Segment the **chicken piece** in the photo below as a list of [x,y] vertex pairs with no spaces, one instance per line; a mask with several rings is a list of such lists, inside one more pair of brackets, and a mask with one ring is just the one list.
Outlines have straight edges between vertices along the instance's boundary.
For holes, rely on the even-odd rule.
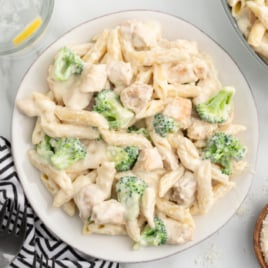
[[131,42],[133,47],[137,49],[148,49],[154,47],[156,47],[161,36],[161,28],[159,23],[155,21],[141,21],[131,20],[133,21],[128,21],[121,25],[120,28],[121,33]]
[[71,76],[70,79],[65,80],[67,81],[59,81],[55,80],[54,75],[54,66],[52,65],[51,64],[48,68],[48,75],[47,80],[49,88],[52,91],[56,101],[56,103],[62,105],[63,103],[63,97],[69,88],[76,84],[77,84],[78,78],[75,76]]
[[65,93],[67,94],[63,96],[63,102],[65,105],[65,106],[75,110],[81,110],[87,107],[89,104],[92,98],[92,93],[86,93],[82,92],[79,90],[79,86],[71,88],[70,88],[68,92]]
[[64,105],[72,109],[81,110],[88,106],[92,97],[92,93],[82,92],[80,90],[80,82],[81,76],[72,75],[65,81],[58,81],[54,79],[54,66],[51,65],[48,70],[48,77],[47,79],[49,87],[53,93],[54,96],[57,104],[62,105]]
[[97,224],[125,224],[125,207],[119,202],[113,199],[111,199],[107,201],[104,201],[93,206],[92,210],[91,219],[93,221]]
[[79,210],[79,214],[80,218],[84,221],[86,221],[91,214],[93,206],[101,202],[105,199],[105,195],[103,191],[95,184],[88,184],[88,185],[82,188],[74,197],[75,204],[76,204]]
[[199,79],[206,79],[208,77],[209,73],[209,67],[206,60],[204,60],[200,58],[195,58],[193,61],[193,70],[195,74],[198,78]]
[[[200,89],[202,93],[203,94],[200,94],[193,99],[193,103],[196,105],[200,103],[203,103],[208,101],[211,97],[216,95],[218,91],[222,88],[222,85],[218,78],[217,70],[216,72],[212,66],[209,70],[209,73],[207,78],[205,79],[200,79],[197,84],[197,85]],[[211,65],[213,65],[212,62]]]
[[134,83],[128,87],[122,90],[120,94],[120,98],[124,106],[129,109],[137,113],[146,107],[148,103],[151,99],[153,92],[153,88],[149,85],[137,82]]
[[89,184],[95,183],[96,177],[97,175],[95,171],[92,171],[85,175],[81,175],[77,177],[77,174],[72,174],[68,173],[68,175],[71,179],[73,181],[72,186],[73,184],[73,191],[68,194],[68,195],[65,193],[67,192],[62,189],[58,189],[58,190],[59,191],[55,192],[55,196],[53,202],[53,207],[60,207],[67,203],[68,202],[70,202],[77,193],[83,188]]
[[197,188],[197,183],[194,176],[192,172],[188,171],[186,171],[182,177],[176,183],[173,187],[173,191],[172,194],[171,199],[175,201],[180,205],[182,205],[186,207],[190,207],[193,203],[195,200],[195,195]]
[[144,49],[149,48],[156,47],[158,43],[158,41],[161,35],[161,28],[159,23],[155,21],[148,21],[144,22],[138,22],[135,27],[133,32],[132,41],[134,47],[138,49]]
[[105,88],[104,87],[106,83],[107,78],[106,65],[104,64],[87,64],[85,66],[81,76],[80,87],[80,91],[83,92],[98,92]]
[[166,226],[168,238],[167,241],[168,244],[182,244],[192,240],[193,234],[193,227],[187,224],[181,223],[172,219],[166,218],[161,218]]
[[107,72],[108,78],[113,85],[117,88],[124,87],[130,85],[133,75],[133,71],[130,63],[123,62],[119,61],[113,61],[107,65]]
[[173,118],[180,123],[180,126],[183,127],[189,124],[188,122],[189,122],[191,118],[192,108],[192,103],[190,99],[179,97],[175,97],[177,98],[171,99],[169,100],[163,112],[163,114]]
[[211,124],[201,120],[193,118],[192,120],[192,124],[188,127],[187,131],[187,135],[190,139],[195,140],[202,140],[206,139],[212,135],[217,129],[218,128],[217,124]]
[[133,169],[134,170],[153,171],[151,170],[159,169],[163,168],[163,162],[161,156],[158,151],[156,147],[152,148],[150,148],[141,150],[139,156],[135,165]]
[[16,103],[17,106],[21,112],[22,112],[29,117],[34,117],[39,115],[39,111],[38,106],[37,108],[34,98],[33,94],[22,99],[19,99]]
[[198,78],[194,71],[194,65],[191,63],[180,63],[170,67],[167,74],[167,79],[168,83],[175,84],[182,84],[195,82],[199,79]]

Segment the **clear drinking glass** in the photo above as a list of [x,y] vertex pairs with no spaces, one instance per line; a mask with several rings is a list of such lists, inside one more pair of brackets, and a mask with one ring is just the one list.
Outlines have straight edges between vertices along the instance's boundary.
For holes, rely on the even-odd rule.
[[5,55],[20,51],[28,47],[36,41],[40,36],[46,28],[49,21],[51,17],[54,6],[54,0],[0,0],[0,55]]

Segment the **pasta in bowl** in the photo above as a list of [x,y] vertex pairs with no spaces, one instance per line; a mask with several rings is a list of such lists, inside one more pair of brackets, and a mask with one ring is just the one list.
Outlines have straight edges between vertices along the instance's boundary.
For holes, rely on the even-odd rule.
[[267,34],[268,24],[268,2],[264,0],[258,1],[260,0],[222,0],[222,4],[231,23],[241,40],[245,46],[254,57],[263,65],[267,68],[268,56],[268,38]]
[[[153,260],[177,253],[196,244],[220,228],[233,215],[247,193],[252,179],[251,171],[254,167],[258,138],[258,125],[255,107],[248,85],[237,67],[225,52],[210,38],[187,22],[167,14],[151,11],[127,11],[104,16],[82,24],[63,36],[44,52],[33,65],[25,77],[18,92],[12,130],[15,163],[28,199],[39,216],[50,229],[64,241],[85,254],[105,259],[122,262],[133,262]],[[205,51],[209,47],[209,55]]]

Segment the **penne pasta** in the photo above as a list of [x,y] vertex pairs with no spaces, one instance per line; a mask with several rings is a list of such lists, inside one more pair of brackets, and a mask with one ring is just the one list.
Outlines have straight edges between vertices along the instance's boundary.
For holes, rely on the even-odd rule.
[[42,128],[46,134],[52,137],[66,137],[84,139],[98,139],[99,137],[99,132],[95,128],[83,126],[82,125],[80,126],[72,124],[67,124],[51,123],[43,122],[45,123],[41,123]]
[[70,201],[65,203],[62,207],[63,210],[67,215],[72,217],[75,216],[76,211],[76,207],[74,202],[72,200]]
[[199,153],[197,149],[191,140],[185,137],[179,136],[179,134],[176,138],[172,137],[170,139],[172,145],[177,148],[177,153],[180,160],[184,166],[185,167],[190,170],[194,171],[199,167],[201,160]]
[[163,101],[159,100],[152,100],[141,110],[136,113],[136,119],[138,120],[149,117],[153,116],[159,113],[163,110],[164,106],[164,105]]
[[174,203],[160,198],[159,197],[156,201],[156,206],[159,211],[169,217],[173,219],[182,223],[184,223],[193,227],[195,226],[195,224],[191,214],[188,208],[185,208]]
[[59,186],[67,193],[73,192],[73,188],[71,178],[67,175],[65,171],[60,171],[54,168],[50,165],[41,159],[40,157],[35,150],[30,150],[29,152],[29,156],[30,160],[33,165],[34,166],[43,173],[47,175],[48,177],[53,178],[54,182]]
[[119,37],[119,29],[117,28],[113,29],[109,32],[109,35],[107,39],[107,56],[110,62],[111,61],[121,61],[123,60],[121,48]]
[[268,7],[264,6],[266,5],[261,5],[260,3],[253,1],[247,1],[247,6],[254,14],[259,20],[263,25],[265,28],[266,30],[268,27]]
[[207,213],[208,211],[211,207],[214,201],[214,195],[212,185],[211,166],[210,161],[202,161],[198,168],[197,169],[195,174],[197,182],[197,198],[198,206],[200,213]]
[[101,115],[98,113],[93,111],[79,110],[73,110],[66,107],[57,106],[55,109],[55,113],[58,118],[62,121],[66,123],[70,123],[76,125],[89,126],[101,128],[108,129],[109,127],[107,120]]
[[247,40],[249,44],[255,47],[258,47],[261,43],[265,33],[266,29],[264,25],[258,20],[256,21],[255,21],[251,28],[249,33],[248,36]]
[[96,184],[102,189],[105,194],[105,199],[110,198],[111,196],[112,186],[116,171],[115,166],[113,162],[102,162],[101,166],[98,167],[97,170]]
[[156,194],[155,190],[153,188],[149,187],[147,188],[146,188],[144,193],[142,197],[142,201],[141,204],[142,208],[142,212],[149,225],[153,228],[155,227],[154,218],[155,212]]
[[70,44],[66,46],[71,49],[73,51],[78,55],[81,57],[83,57],[87,52],[91,47],[92,49],[92,47],[94,43],[92,42],[87,42],[89,43],[75,44]]
[[176,155],[174,150],[171,145],[166,138],[164,138],[159,135],[154,132],[156,131],[153,131],[149,133],[153,142],[162,157],[164,165],[167,170],[176,170],[179,168],[179,164],[177,155]]
[[184,169],[181,165],[177,170],[166,173],[163,177],[161,177],[159,184],[159,195],[160,197],[164,197],[165,195],[169,190],[182,176],[184,172]]
[[126,229],[127,233],[132,240],[138,242],[140,239],[140,232],[141,232],[138,221],[136,218],[135,220],[133,220],[127,221],[126,225]]
[[37,118],[34,129],[32,135],[32,144],[36,145],[37,144],[41,142],[44,138],[45,134],[43,130],[41,125],[41,121],[40,117],[38,118]]
[[122,146],[136,146],[140,148],[140,149],[147,148],[151,148],[152,146],[148,139],[146,139],[143,135],[128,133],[123,132],[106,130],[102,129],[101,132],[101,134],[103,138],[107,143],[111,145]]
[[109,30],[104,30],[97,38],[94,44],[93,45],[87,52],[83,57],[83,60],[89,63],[97,63],[103,56],[106,53],[107,49],[107,41],[109,34]]
[[83,228],[83,234],[87,235],[90,234],[94,234],[113,235],[124,235],[128,234],[126,232],[125,226],[121,225],[109,224],[102,224],[86,223]]

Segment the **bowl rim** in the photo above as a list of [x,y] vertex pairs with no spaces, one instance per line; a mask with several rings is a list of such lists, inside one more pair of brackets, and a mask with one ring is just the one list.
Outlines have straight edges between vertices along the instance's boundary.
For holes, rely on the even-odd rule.
[[46,17],[42,18],[43,21],[41,25],[37,31],[32,34],[32,35],[19,45],[18,46],[14,46],[1,50],[0,48],[0,57],[3,56],[15,55],[18,53],[22,53],[25,49],[26,51],[28,47],[36,42],[41,37],[43,33],[46,29],[47,28],[52,16],[54,9],[55,4],[55,0],[48,0],[50,1],[45,1],[45,4],[47,7]]
[[249,53],[250,55],[256,59],[258,63],[267,69],[268,67],[268,62],[267,62],[249,45],[244,36],[240,30],[238,26],[237,22],[233,16],[232,16],[230,8],[227,2],[227,0],[221,0],[221,5],[222,3],[223,8],[228,19],[228,20],[232,26],[232,27],[236,33],[239,37],[240,38],[238,38],[243,45]]
[[[52,46],[60,39],[69,33],[77,28],[81,27],[83,25],[102,18],[116,14],[136,12],[147,12],[163,14],[174,18],[182,21],[188,24],[200,32],[217,45],[230,59],[236,67],[245,81],[248,87],[254,106],[256,112],[257,120],[257,130],[256,128],[257,141],[254,162],[252,162],[252,166],[255,170],[257,162],[259,145],[259,130],[260,126],[259,124],[257,107],[255,98],[251,87],[246,77],[241,69],[238,64],[225,48],[221,45],[213,38],[207,33],[192,22],[177,15],[164,11],[156,9],[150,9],[138,8],[136,9],[126,9],[112,12],[108,12],[98,16],[95,16],[89,19],[77,24],[61,34],[41,52],[35,60],[31,64],[26,71],[18,85],[18,89],[20,88],[22,83],[32,67],[47,50]],[[235,210],[233,214],[218,227],[219,228],[194,244],[187,247],[171,253],[164,256],[151,259],[132,261],[124,261],[120,260],[120,263],[144,263],[154,261],[162,260],[169,257],[174,256],[192,248],[198,245],[211,237],[225,226],[234,216],[237,210]],[[104,258],[96,255],[96,256],[89,255],[76,247],[71,245],[62,238],[58,238],[65,243],[87,259],[92,260],[92,257],[101,258],[104,260],[114,262],[118,262],[118,260],[109,258]],[[15,118],[14,113],[15,115],[16,105],[12,112],[11,135],[11,139],[12,145],[15,138],[15,134],[13,128]],[[252,176],[249,186],[245,195],[241,201],[237,209],[239,209],[246,198],[252,186],[255,176]],[[15,155],[14,150],[14,146],[12,146],[12,154]],[[38,211],[34,210],[36,214],[40,219]],[[15,101],[17,100],[18,90],[15,97]],[[54,233],[47,225],[46,227],[54,234]],[[16,167],[16,160],[14,157],[14,163]],[[28,193],[25,193],[27,200],[28,198]]]

